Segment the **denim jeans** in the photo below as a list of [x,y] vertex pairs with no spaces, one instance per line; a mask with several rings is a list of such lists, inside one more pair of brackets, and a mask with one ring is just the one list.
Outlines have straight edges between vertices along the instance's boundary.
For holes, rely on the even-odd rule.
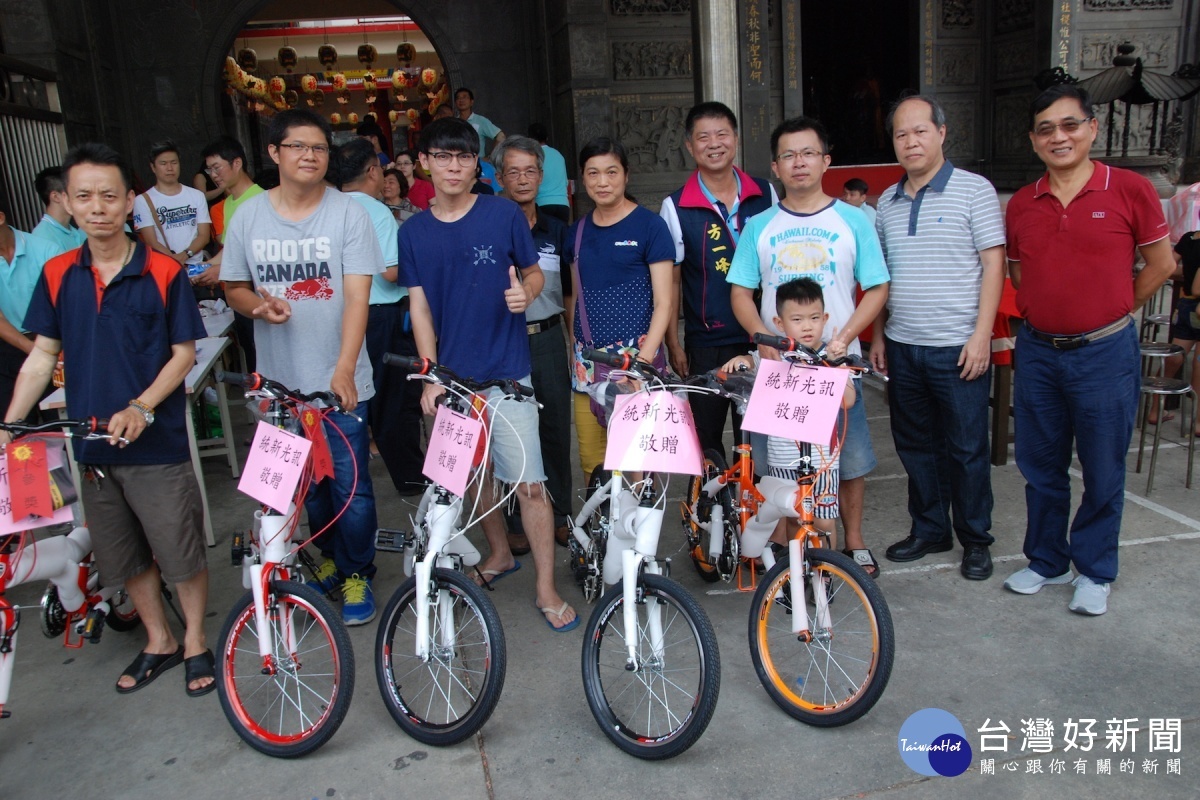
[[[1015,461],[1026,481],[1027,524],[1024,551],[1034,572],[1050,578],[1065,573],[1072,563],[1081,574],[1104,584],[1117,578],[1119,533],[1123,509],[1126,463],[1140,392],[1140,361],[1136,325],[1129,325],[1126,329],[1073,350],[1058,350],[1022,330],[1016,342],[1020,365],[1014,383]],[[1083,488],[1081,503],[1067,533],[1071,503],[1070,468],[1073,443],[1081,465]]]
[[990,545],[995,541],[990,532],[993,497],[990,479],[988,406],[990,383],[988,375],[969,382],[959,377],[963,368],[957,364],[962,346],[936,347],[906,344],[886,339],[889,380],[888,391],[892,432],[896,449],[908,475],[908,508],[912,522],[910,534],[927,541],[949,541],[953,532],[963,545]]
[[344,579],[356,573],[365,578],[373,578],[377,517],[372,481],[368,470],[369,456],[369,441],[367,425],[368,402],[360,402],[354,413],[365,421],[360,422],[347,415],[334,412],[325,417],[324,431],[332,457],[334,476],[312,486],[305,501],[310,530],[315,533],[326,527],[350,500],[349,505],[333,525],[315,541],[324,557],[334,559],[339,576]]

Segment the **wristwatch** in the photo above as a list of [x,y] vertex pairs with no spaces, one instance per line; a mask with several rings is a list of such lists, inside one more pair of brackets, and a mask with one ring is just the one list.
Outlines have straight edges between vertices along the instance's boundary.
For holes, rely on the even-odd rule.
[[141,414],[144,419],[147,426],[153,424],[155,417],[154,409],[139,400],[134,399],[129,402],[129,406]]
[[187,257],[190,258],[194,257],[195,253],[190,249],[186,249],[185,252]]

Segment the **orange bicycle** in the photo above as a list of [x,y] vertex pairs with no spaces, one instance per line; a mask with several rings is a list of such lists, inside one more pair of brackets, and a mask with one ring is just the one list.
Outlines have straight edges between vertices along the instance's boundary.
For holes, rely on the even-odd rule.
[[[766,476],[756,480],[749,433],[743,430],[733,466],[727,466],[721,453],[711,449],[704,453],[704,474],[691,480],[681,510],[688,549],[699,574],[708,581],[738,577],[739,589],[753,592],[748,633],[751,655],[758,677],[775,703],[793,717],[813,726],[828,727],[846,724],[866,714],[886,689],[894,658],[894,633],[889,608],[877,584],[850,558],[826,547],[825,534],[815,527],[814,504],[817,479],[826,466],[814,465],[810,444],[799,443],[801,455],[796,480]],[[755,342],[778,349],[785,361],[822,366],[846,366],[859,373],[870,372],[869,364],[855,356],[833,360],[788,338],[756,334]],[[691,381],[732,400],[743,414],[754,382],[754,373],[713,371]],[[799,529],[778,557],[767,541],[781,518],[795,519]],[[757,581],[755,559],[762,559],[765,574]],[[750,572],[749,583],[743,582],[742,571]],[[793,572],[791,564],[803,565]]]

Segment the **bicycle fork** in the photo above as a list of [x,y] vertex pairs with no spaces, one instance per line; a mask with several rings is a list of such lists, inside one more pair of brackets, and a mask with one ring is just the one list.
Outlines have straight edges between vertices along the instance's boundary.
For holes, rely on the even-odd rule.
[[280,620],[278,631],[269,624],[267,601],[268,592],[267,584],[280,566],[286,566],[290,558],[288,543],[288,522],[296,512],[295,506],[290,504],[285,514],[265,514],[260,510],[255,512],[255,535],[253,539],[258,553],[243,560],[243,582],[252,591],[258,636],[258,646],[263,665],[262,674],[274,674],[278,667],[276,660],[277,649],[275,639],[277,634],[285,637],[286,653],[295,661],[298,647],[295,630],[290,616]]
[[[623,509],[617,525],[627,525],[632,516],[633,547],[621,550],[621,575],[623,595],[623,622],[627,655],[626,671],[635,671],[639,668],[638,653],[639,635],[636,608],[640,574],[642,570],[657,575],[662,574],[656,556],[664,510],[656,505],[651,490],[634,509]],[[654,601],[646,603],[646,623],[651,655],[654,661],[661,663],[664,653],[664,634],[662,624],[662,612],[660,604]],[[614,474],[614,481],[620,479]]]
[[[425,519],[425,524],[429,533],[428,548],[424,557],[414,564],[416,616],[415,655],[423,662],[430,661],[435,646],[447,652],[451,652],[457,643],[457,632],[453,620],[453,598],[447,592],[436,592],[432,577],[434,566],[452,568],[462,555],[452,556],[441,553],[454,541],[462,540],[458,548],[469,547],[475,554],[475,562],[478,563],[478,553],[463,536],[455,537],[456,525],[462,506],[462,499],[455,496],[452,500],[446,497],[432,504]],[[440,626],[440,642],[431,642],[431,613],[437,613]],[[436,600],[436,609],[430,600]]]

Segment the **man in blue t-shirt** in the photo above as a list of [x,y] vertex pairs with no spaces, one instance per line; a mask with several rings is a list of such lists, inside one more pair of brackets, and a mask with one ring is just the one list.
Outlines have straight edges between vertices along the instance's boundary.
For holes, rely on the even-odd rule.
[[[436,187],[438,203],[428,213],[415,215],[401,227],[398,241],[401,276],[410,293],[410,312],[418,353],[474,380],[513,379],[530,386],[531,359],[524,311],[540,293],[545,282],[526,218],[517,205],[508,199],[471,193],[479,151],[479,136],[465,120],[451,118],[436,120],[421,133],[419,159]],[[562,632],[578,627],[576,612],[557,592],[553,578],[554,552],[552,511],[543,487],[545,478],[538,435],[538,413],[534,403],[507,401],[492,404],[491,452],[496,480],[516,484],[521,515],[536,567],[536,601],[551,629]],[[479,569],[484,580],[499,578],[520,566],[513,557],[500,513],[495,509],[481,521],[491,551]],[[444,389],[425,383],[421,404],[426,414],[435,414],[435,401]],[[484,508],[495,505],[490,481],[484,480],[480,489]]]
[[[773,321],[776,287],[796,277],[810,277],[821,285],[829,318],[827,353],[836,359],[848,352],[860,354],[857,336],[877,317],[887,300],[890,276],[883,259],[879,238],[862,211],[830,196],[822,191],[822,178],[830,164],[828,136],[821,122],[800,116],[783,122],[771,133],[772,171],[784,186],[785,196],[780,204],[752,218],[743,230],[727,278],[731,286],[731,300],[737,319],[748,333],[780,334]],[[874,577],[879,565],[861,538],[865,477],[877,464],[867,428],[863,393],[859,390],[855,404],[847,413],[847,429],[841,452],[840,511],[846,537],[845,550]],[[769,358],[779,358],[775,349],[760,347],[759,351]],[[855,305],[855,283],[864,289],[864,297]],[[755,303],[754,291],[762,288],[761,306]]]

